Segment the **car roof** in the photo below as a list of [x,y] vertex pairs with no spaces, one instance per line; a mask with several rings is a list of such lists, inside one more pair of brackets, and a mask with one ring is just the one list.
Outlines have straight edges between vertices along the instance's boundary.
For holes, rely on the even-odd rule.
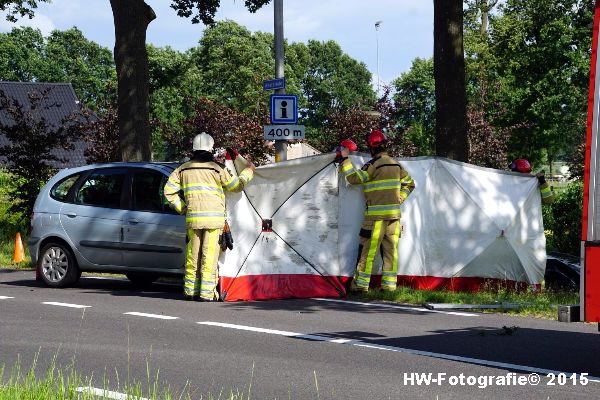
[[162,171],[168,175],[180,165],[180,162],[113,162],[109,163],[101,163],[91,164],[79,167],[62,169],[57,175],[64,176],[79,172],[95,169],[110,168],[118,168],[122,167],[129,168],[149,168]]

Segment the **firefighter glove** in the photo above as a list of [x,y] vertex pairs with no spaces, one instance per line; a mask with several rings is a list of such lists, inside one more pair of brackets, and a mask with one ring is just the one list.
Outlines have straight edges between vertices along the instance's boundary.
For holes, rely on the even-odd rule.
[[536,178],[538,179],[539,185],[543,185],[545,182],[546,184],[545,175],[544,171],[542,171],[536,174]]
[[227,147],[226,150],[226,159],[228,159],[235,160],[239,154],[239,153],[236,149],[229,147]]
[[343,146],[339,146],[335,149],[336,153],[336,156],[334,160],[335,163],[340,163],[347,159],[349,154],[349,150],[345,147]]

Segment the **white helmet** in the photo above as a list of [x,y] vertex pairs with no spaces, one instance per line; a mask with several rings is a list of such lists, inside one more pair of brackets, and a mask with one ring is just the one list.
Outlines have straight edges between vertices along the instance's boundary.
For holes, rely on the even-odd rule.
[[193,151],[203,150],[206,151],[212,151],[214,144],[214,139],[208,134],[204,132],[202,132],[194,137],[193,142]]

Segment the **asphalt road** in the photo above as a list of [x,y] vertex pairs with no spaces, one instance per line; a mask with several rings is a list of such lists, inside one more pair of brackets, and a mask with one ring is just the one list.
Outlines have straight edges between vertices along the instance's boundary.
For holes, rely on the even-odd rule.
[[[595,324],[573,324],[496,314],[432,312],[421,308],[380,306],[322,299],[224,303],[183,302],[177,285],[155,284],[148,290],[136,290],[124,279],[101,279],[83,277],[76,287],[67,289],[50,289],[35,281],[33,271],[0,271],[0,361],[9,371],[19,356],[25,371],[38,353],[38,374],[43,375],[44,368],[54,357],[63,368],[73,363],[80,375],[92,377],[94,386],[117,390],[133,380],[146,384],[148,378],[175,393],[190,391],[196,398],[244,392],[244,399],[467,399],[471,398],[600,399],[600,337]],[[590,381],[584,386],[573,373],[588,373]],[[518,327],[511,335],[504,327]],[[437,380],[426,384],[427,376]]]

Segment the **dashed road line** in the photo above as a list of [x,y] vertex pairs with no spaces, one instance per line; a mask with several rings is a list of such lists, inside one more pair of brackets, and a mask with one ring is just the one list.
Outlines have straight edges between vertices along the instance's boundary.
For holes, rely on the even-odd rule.
[[73,308],[80,308],[78,309],[85,308],[89,308],[93,306],[74,304],[69,303],[53,302],[42,302],[42,304],[59,306]]
[[[452,361],[474,364],[489,367],[531,373],[543,374],[545,377],[552,372],[555,376],[562,373],[572,377],[573,372],[559,371],[516,364],[460,356],[391,346],[375,344],[353,339],[331,337],[320,335],[315,335],[256,327],[210,321],[196,322],[203,325],[234,329],[239,330],[270,334],[288,337],[296,339],[302,339],[316,341],[320,341],[353,346],[375,350],[380,350],[389,351]],[[600,383],[600,377],[587,376],[590,382],[596,382]],[[574,374],[579,377],[579,373]]]
[[96,388],[90,387],[78,387],[74,390],[79,393],[88,394],[99,397],[102,397],[113,400],[148,400],[147,398],[131,396],[123,393]]
[[423,308],[396,305],[388,304],[377,303],[361,302],[345,300],[334,299],[324,298],[314,298],[313,300],[342,303],[355,305],[375,307],[384,308],[397,309],[414,312],[433,313],[438,313],[452,315],[474,317],[479,317],[479,314],[463,312],[444,311],[436,310],[431,310]]
[[136,312],[126,312],[125,315],[129,315],[145,317],[152,318],[167,320],[172,320],[180,318],[178,317],[177,317],[162,315],[153,314]]
[[0,296],[0,300],[10,299],[14,299],[14,297],[8,296]]

